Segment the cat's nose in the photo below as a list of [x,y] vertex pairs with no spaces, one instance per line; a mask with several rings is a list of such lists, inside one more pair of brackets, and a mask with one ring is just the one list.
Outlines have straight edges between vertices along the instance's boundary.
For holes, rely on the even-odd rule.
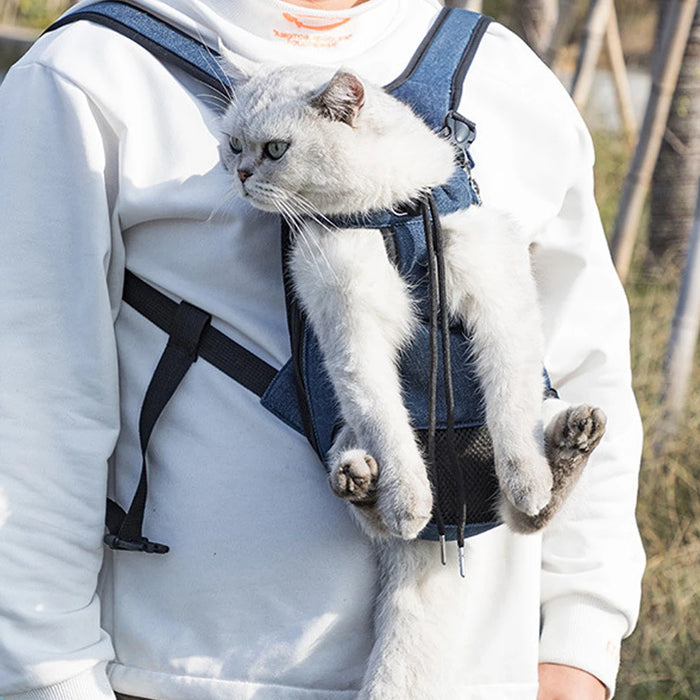
[[239,178],[242,183],[246,181],[252,174],[251,172],[246,170],[240,169],[238,169],[237,172]]

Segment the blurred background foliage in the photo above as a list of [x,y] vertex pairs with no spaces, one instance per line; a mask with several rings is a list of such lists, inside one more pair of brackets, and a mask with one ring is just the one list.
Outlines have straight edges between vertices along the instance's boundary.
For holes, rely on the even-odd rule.
[[69,0],[0,0],[0,21],[9,24],[14,24],[39,29],[43,29],[54,19],[73,3]]

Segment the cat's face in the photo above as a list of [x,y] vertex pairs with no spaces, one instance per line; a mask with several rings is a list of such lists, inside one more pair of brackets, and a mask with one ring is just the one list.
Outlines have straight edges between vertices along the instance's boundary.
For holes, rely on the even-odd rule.
[[222,120],[221,158],[232,179],[234,189],[252,205],[262,210],[278,212],[289,216],[317,213],[329,215],[386,209],[411,200],[423,191],[446,181],[454,169],[453,148],[434,133],[403,104],[348,72],[340,71],[332,77],[326,69],[307,67],[262,68],[246,79],[238,77],[232,102]]

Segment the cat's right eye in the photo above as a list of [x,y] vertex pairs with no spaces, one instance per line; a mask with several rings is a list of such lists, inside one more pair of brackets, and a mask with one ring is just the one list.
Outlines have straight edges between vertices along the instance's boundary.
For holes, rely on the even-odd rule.
[[264,154],[273,160],[278,160],[285,154],[288,149],[290,144],[284,141],[270,141],[264,145],[263,150]]
[[240,139],[232,135],[229,140],[229,146],[232,152],[237,155],[241,153],[243,149],[243,145]]

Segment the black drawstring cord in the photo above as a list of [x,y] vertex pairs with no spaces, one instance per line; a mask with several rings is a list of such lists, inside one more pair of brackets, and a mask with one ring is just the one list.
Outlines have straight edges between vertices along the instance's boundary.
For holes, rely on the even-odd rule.
[[457,484],[458,498],[461,505],[461,514],[457,529],[460,573],[464,577],[464,530],[466,519],[465,488],[462,474],[457,461],[454,440],[454,397],[451,372],[449,318],[445,277],[444,244],[438,210],[432,194],[428,194],[421,203],[421,210],[425,235],[429,276],[429,316],[430,384],[428,422],[428,461],[432,471],[435,494],[434,517],[440,539],[442,564],[446,564],[445,543],[445,524],[439,501],[439,476],[436,464],[436,444],[438,357],[438,325],[442,342],[443,375],[445,390],[446,412],[446,431],[445,436],[448,467],[453,470]]
[[429,372],[428,431],[427,441],[428,451],[428,464],[433,476],[434,503],[433,514],[440,540],[441,556],[442,563],[446,565],[445,536],[445,524],[440,505],[439,488],[439,476],[436,464],[436,423],[438,358],[437,343],[438,336],[439,292],[437,281],[438,272],[432,233],[433,225],[429,203],[430,194],[420,203],[427,253],[427,260],[429,275],[429,350],[430,357]]
[[459,550],[459,559],[460,573],[464,578],[464,529],[466,521],[466,508],[465,487],[462,472],[458,463],[455,447],[454,420],[454,396],[451,369],[451,356],[448,302],[446,288],[446,278],[444,254],[444,241],[438,211],[434,198],[430,195],[428,203],[433,224],[432,233],[434,237],[434,247],[437,265],[438,294],[440,302],[440,318],[442,342],[443,372],[445,390],[446,412],[446,443],[448,463],[456,478],[458,502],[460,506],[460,519],[457,525],[457,542]]

